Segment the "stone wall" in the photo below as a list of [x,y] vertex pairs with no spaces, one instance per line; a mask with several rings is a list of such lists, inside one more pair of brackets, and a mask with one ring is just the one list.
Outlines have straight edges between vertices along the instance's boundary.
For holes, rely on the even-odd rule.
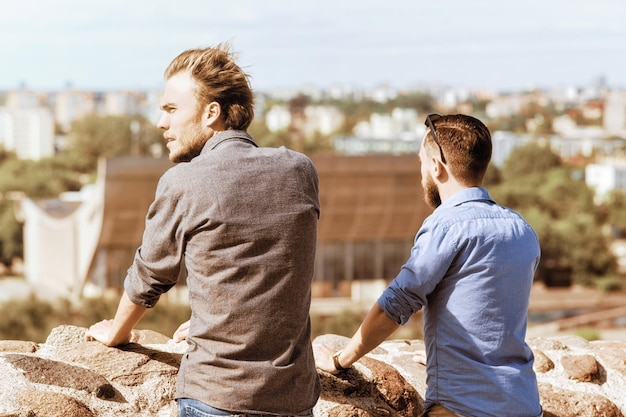
[[[176,343],[164,336],[151,331],[138,331],[132,343],[120,349],[106,347],[97,342],[84,342],[84,328],[61,326],[52,331],[45,343],[41,344],[25,341],[0,341],[0,417],[110,417],[141,416],[174,417],[178,414],[173,399],[176,375],[186,343]],[[626,342],[588,341],[575,337],[553,338],[537,338],[528,340],[537,358],[535,363],[545,417],[623,417],[626,412]],[[316,416],[418,416],[421,411],[425,390],[425,367],[413,358],[424,347],[420,340],[393,340],[385,342],[345,373],[335,377],[320,371],[323,393],[314,411]],[[338,349],[346,344],[347,338],[325,334],[317,339]]]

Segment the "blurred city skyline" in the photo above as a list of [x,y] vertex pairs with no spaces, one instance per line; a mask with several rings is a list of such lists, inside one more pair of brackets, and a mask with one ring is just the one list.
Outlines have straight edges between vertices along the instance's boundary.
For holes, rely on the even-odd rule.
[[391,2],[319,0],[315,2],[259,1],[216,2],[204,0],[148,1],[95,0],[87,3],[76,0],[41,1],[24,0],[2,4],[0,15],[0,89],[9,90],[24,87],[32,89],[61,90],[69,86],[85,90],[109,90],[122,89],[145,90],[161,88],[163,71],[171,59],[184,49],[214,45],[219,42],[230,41],[241,65],[250,75],[253,88],[260,90],[308,85],[325,87],[336,84],[349,84],[366,88],[385,83],[398,88],[432,84],[511,91],[534,87],[587,84],[601,77],[613,88],[626,88],[626,3],[622,0],[555,0],[551,1],[529,0],[522,2],[445,0],[427,3],[409,0]]

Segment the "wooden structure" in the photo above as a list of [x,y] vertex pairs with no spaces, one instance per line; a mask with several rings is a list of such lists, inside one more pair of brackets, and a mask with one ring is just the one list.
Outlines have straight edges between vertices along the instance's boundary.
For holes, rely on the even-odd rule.
[[[318,231],[318,251],[316,267],[316,280],[331,283],[330,287],[335,294],[346,294],[349,290],[341,288],[342,283],[349,283],[354,280],[392,279],[407,259],[416,233],[424,219],[431,211],[424,201],[421,185],[419,158],[414,154],[400,156],[388,155],[374,155],[353,157],[341,156],[312,156],[320,178],[320,197],[322,210]],[[326,291],[320,295],[329,295]]]
[[[429,211],[423,200],[419,174],[419,161],[416,155],[393,156],[389,155],[355,157],[318,155],[311,157],[319,172],[321,209],[318,237],[318,254],[316,262],[316,281],[327,284],[323,295],[335,295],[340,284],[357,280],[392,279],[408,257],[415,233]],[[62,288],[74,293],[80,292],[87,281],[101,288],[122,288],[124,278],[142,238],[147,210],[153,200],[158,179],[172,164],[166,159],[124,157],[100,161],[97,181],[87,199],[67,212],[65,216],[53,216],[39,205],[26,201],[22,205],[28,209],[23,219],[25,231],[25,247],[30,249],[25,260],[28,281],[39,283],[46,280],[51,288],[61,288],[57,283],[63,280]],[[68,244],[54,245],[66,239]]]

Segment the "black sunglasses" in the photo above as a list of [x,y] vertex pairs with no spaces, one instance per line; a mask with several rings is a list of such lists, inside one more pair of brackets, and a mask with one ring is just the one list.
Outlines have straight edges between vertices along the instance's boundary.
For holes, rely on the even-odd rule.
[[434,122],[438,120],[443,116],[439,114],[431,114],[426,117],[425,123],[426,127],[430,128],[431,133],[434,140],[438,147],[439,147],[441,159],[444,164],[446,163],[446,162],[443,151],[437,136],[434,125]]

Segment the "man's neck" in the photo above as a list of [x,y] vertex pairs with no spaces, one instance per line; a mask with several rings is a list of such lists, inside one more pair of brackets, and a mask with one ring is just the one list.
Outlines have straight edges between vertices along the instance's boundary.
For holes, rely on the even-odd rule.
[[466,189],[476,187],[480,187],[480,184],[462,184],[452,178],[450,180],[445,182],[446,183],[439,184],[439,189],[440,197],[443,204],[447,200],[452,196],[458,192]]

